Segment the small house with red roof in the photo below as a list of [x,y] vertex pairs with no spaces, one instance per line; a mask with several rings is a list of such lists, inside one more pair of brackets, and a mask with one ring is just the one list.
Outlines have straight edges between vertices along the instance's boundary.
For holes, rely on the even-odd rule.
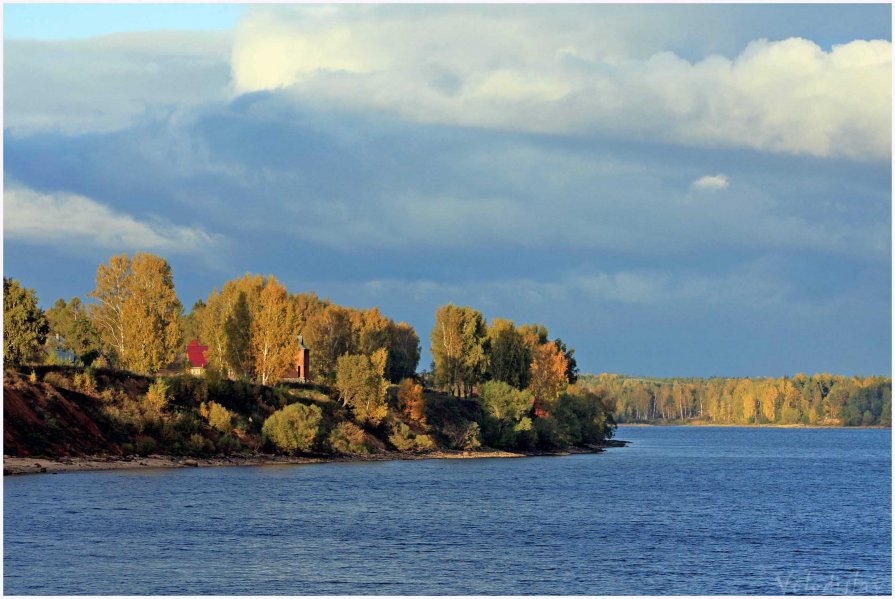
[[207,359],[205,353],[209,347],[205,345],[200,345],[198,340],[194,339],[187,347],[186,351],[188,364],[189,374],[196,376],[201,376],[205,374],[205,370],[207,366]]

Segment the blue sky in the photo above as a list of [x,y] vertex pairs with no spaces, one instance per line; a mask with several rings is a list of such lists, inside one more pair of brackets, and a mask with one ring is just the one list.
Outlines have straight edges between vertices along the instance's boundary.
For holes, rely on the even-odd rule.
[[6,5],[4,17],[4,273],[36,289],[43,303],[90,292],[97,264],[116,252],[146,250],[170,260],[184,306],[245,271],[275,275],[295,292],[312,290],[345,305],[373,306],[418,328],[428,365],[428,335],[436,306],[451,301],[522,322],[541,322],[575,348],[582,371],[669,376],[774,376],[804,372],[891,374],[891,18],[889,5],[587,6],[193,6]]

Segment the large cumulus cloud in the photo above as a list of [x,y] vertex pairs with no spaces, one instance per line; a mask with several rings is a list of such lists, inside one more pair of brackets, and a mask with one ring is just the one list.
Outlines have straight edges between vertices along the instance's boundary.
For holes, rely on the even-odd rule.
[[799,38],[752,41],[733,58],[713,54],[692,62],[666,50],[644,57],[630,50],[625,37],[608,30],[599,7],[558,7],[549,13],[523,8],[501,11],[467,8],[431,11],[418,7],[358,10],[340,7],[255,10],[245,16],[235,36],[232,60],[233,84],[237,91],[286,90],[298,101],[358,110],[390,112],[414,121],[561,134],[600,132],[628,138],[650,138],[703,147],[736,146],[777,152],[870,159],[888,158],[891,144],[891,43],[885,40],[857,40],[825,50],[812,41]]

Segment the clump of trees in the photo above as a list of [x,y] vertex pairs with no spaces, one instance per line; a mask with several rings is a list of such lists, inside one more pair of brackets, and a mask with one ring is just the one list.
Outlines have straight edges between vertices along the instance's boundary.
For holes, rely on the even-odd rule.
[[479,438],[492,447],[523,449],[536,447],[546,449],[575,445],[597,444],[612,435],[614,426],[610,406],[604,395],[576,386],[578,370],[573,351],[560,339],[550,340],[547,328],[539,324],[528,324],[517,327],[511,320],[496,317],[489,326],[482,313],[472,308],[448,304],[437,308],[434,328],[430,336],[435,386],[461,399],[476,395],[485,415],[480,426],[476,421],[447,434],[457,438],[456,444],[475,447]]
[[892,383],[889,377],[850,377],[821,374],[774,378],[683,378],[651,379],[602,374],[584,377],[591,388],[601,388],[617,402],[616,417],[621,422],[674,422],[695,421],[724,424],[842,425],[846,426],[869,425],[891,426],[891,401]]

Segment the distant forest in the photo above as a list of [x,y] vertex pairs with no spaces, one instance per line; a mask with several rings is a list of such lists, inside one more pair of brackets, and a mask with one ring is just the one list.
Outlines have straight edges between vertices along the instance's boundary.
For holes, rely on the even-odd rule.
[[820,425],[869,426],[874,425],[891,426],[891,405],[892,379],[885,377],[851,377],[822,374],[775,378],[639,378],[609,374],[581,376],[582,382],[605,389],[607,396],[616,401],[615,417],[618,423],[654,422],[659,423],[745,424]]

